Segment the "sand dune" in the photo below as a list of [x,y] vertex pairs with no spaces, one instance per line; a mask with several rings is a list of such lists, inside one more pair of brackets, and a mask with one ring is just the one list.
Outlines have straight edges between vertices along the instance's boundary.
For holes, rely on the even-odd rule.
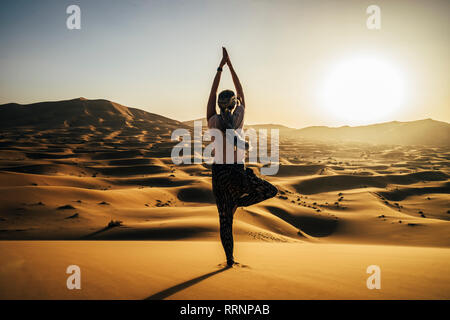
[[[167,156],[175,142],[169,140],[171,131],[179,122],[104,100],[88,100],[80,98],[68,101],[44,103],[23,106],[11,104],[0,107],[0,111],[9,121],[2,124],[6,128],[1,138],[0,185],[3,190],[0,203],[2,210],[0,239],[76,239],[106,227],[111,219],[121,220],[123,225],[101,234],[103,239],[114,238],[118,233],[121,239],[154,239],[158,228],[151,224],[152,211],[164,208],[190,213],[175,215],[189,219],[197,209],[208,224],[208,232],[197,232],[193,221],[164,229],[161,234],[173,234],[175,229],[187,239],[210,238],[211,232],[217,236],[217,217],[214,198],[211,191],[210,166],[198,164],[175,166]],[[371,216],[386,215],[384,210],[408,213],[407,219],[420,217],[421,222],[437,219],[446,224],[448,201],[426,200],[418,209],[398,202],[413,200],[413,196],[429,197],[446,199],[448,194],[449,152],[447,148],[386,146],[349,143],[333,144],[299,141],[283,134],[280,149],[282,163],[277,176],[267,178],[281,189],[278,197],[251,208],[239,209],[236,218],[248,236],[256,240],[265,238],[254,233],[266,233],[275,239],[279,235],[294,241],[348,241],[376,243],[395,242],[392,237],[364,237],[338,232],[351,222],[378,230],[379,220],[368,222],[359,207],[365,207]],[[68,204],[73,207],[71,214],[78,214],[71,225],[57,208]],[[431,234],[424,244],[441,242],[444,247],[448,242],[447,236],[437,240]],[[347,215],[349,211],[358,211],[362,221],[356,222]],[[357,200],[350,200],[351,195],[341,195],[345,190],[359,195]],[[172,224],[172,215],[157,220]],[[50,112],[40,116],[40,121],[34,121],[32,114]],[[271,225],[283,225],[276,230]],[[258,173],[260,166],[252,166]],[[155,132],[155,122],[160,130]],[[10,128],[13,121],[17,127]],[[88,145],[95,140],[97,145]]]
[[[450,253],[449,248],[435,248],[359,245],[240,242],[236,242],[237,257],[243,267],[228,269],[218,266],[217,257],[222,254],[219,242],[189,241],[152,241],[144,242],[124,241],[20,242],[0,242],[0,250],[3,258],[0,267],[0,299],[156,299],[328,299],[449,299],[450,278],[448,273]],[[67,266],[76,263],[82,270],[81,290],[67,290],[65,286],[68,275],[64,272]],[[366,286],[367,275],[366,268],[370,265],[379,265],[382,271],[381,290],[369,290]],[[202,253],[192,257],[192,252]]]
[[423,181],[445,181],[449,178],[445,173],[439,172],[428,171],[424,172],[396,175],[387,175],[369,176],[365,174],[358,173],[358,175],[337,175],[316,177],[300,181],[295,187],[297,191],[303,194],[312,194],[316,193],[343,190],[365,188],[369,187],[384,188],[391,184],[401,185],[405,185],[417,183]]
[[[138,254],[151,272],[144,277],[155,285],[152,289],[139,284],[134,292],[124,284],[136,275],[145,273],[136,266],[129,276],[119,277],[118,292],[105,290],[113,281],[108,279],[76,297],[56,289],[42,298],[126,298],[164,297],[159,291],[202,273],[216,270],[215,266],[223,260],[218,231],[218,216],[211,188],[211,169],[207,164],[174,165],[170,158],[171,149],[176,142],[170,141],[171,131],[179,127],[189,128],[188,124],[104,100],[79,99],[26,105],[8,104],[0,107],[0,240],[117,240],[111,243],[88,241],[69,242],[0,242],[0,252],[3,258],[0,264],[0,279],[2,283],[1,298],[34,297],[43,294],[41,286],[27,293],[20,284],[14,290],[12,281],[26,268],[22,261],[33,261],[42,268],[48,267],[31,249],[44,247],[48,255],[65,252],[82,253],[80,262],[95,276],[99,271],[91,258],[113,260],[113,251],[126,255],[130,249],[134,260]],[[361,128],[338,128],[333,133],[340,142],[312,141],[291,133],[296,129],[282,128],[280,136],[280,168],[277,175],[266,178],[280,189],[277,197],[247,208],[238,208],[234,226],[237,254],[250,269],[224,271],[201,285],[175,293],[167,298],[205,298],[220,285],[225,289],[214,298],[361,298],[448,298],[449,279],[444,277],[449,266],[450,226],[450,150],[444,136],[434,145],[418,138],[412,147],[405,145],[418,127],[431,132],[430,138],[448,129],[448,124],[426,122],[402,123],[397,122]],[[402,281],[400,271],[389,270],[386,278],[400,281],[381,293],[353,290],[362,284],[365,273],[352,274],[363,262],[372,264],[378,261],[399,269],[405,268],[418,279],[423,292],[414,295]],[[372,136],[382,129],[384,138],[390,132],[410,131],[409,137],[386,144],[347,142],[345,136],[361,130]],[[349,285],[319,289],[328,280],[338,276]],[[238,293],[231,286],[248,274],[248,289]],[[423,277],[426,268],[442,275],[444,281]],[[187,265],[186,271],[169,273],[172,263]],[[275,286],[277,294],[265,292],[263,282]],[[346,267],[339,262],[338,251],[348,256]],[[117,272],[131,266],[121,262],[112,268]],[[188,250],[198,253],[198,260],[188,260]],[[118,240],[146,240],[132,246]],[[310,138],[326,129],[311,129]],[[65,253],[58,263],[66,263],[69,253]],[[258,174],[260,164],[249,164]],[[121,222],[108,227],[111,220]],[[376,257],[375,262],[369,258],[370,253]],[[38,281],[30,273],[30,281]],[[148,248],[148,252],[133,246]],[[332,254],[323,261],[317,259]],[[258,125],[270,128],[277,125]]]
[[306,176],[310,175],[319,174],[323,172],[323,169],[327,166],[323,165],[281,165],[278,171],[277,176]]

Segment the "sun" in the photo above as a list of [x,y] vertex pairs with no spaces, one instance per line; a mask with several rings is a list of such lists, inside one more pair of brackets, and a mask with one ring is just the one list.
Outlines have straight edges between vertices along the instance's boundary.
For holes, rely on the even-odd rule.
[[324,108],[326,112],[343,121],[347,124],[359,124],[372,123],[378,120],[386,120],[398,111],[403,106],[405,98],[405,87],[404,78],[398,69],[383,60],[371,57],[357,57],[340,62],[334,66],[327,75],[320,90],[319,95],[320,105]]

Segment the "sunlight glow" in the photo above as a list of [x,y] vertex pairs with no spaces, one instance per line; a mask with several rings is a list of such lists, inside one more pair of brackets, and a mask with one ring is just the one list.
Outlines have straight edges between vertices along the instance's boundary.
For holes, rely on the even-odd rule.
[[398,70],[384,61],[375,58],[367,57],[359,57],[343,61],[335,66],[327,76],[319,94],[319,100],[326,111],[337,118],[348,121],[349,124],[372,123],[377,120],[386,120],[403,106],[405,95],[405,84],[402,76]]

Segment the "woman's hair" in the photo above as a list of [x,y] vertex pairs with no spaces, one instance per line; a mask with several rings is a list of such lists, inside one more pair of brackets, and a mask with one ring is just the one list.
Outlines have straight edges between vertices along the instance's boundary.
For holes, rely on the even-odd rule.
[[221,109],[233,109],[236,104],[236,100],[235,93],[231,90],[225,90],[221,92],[220,91],[218,98],[218,104]]

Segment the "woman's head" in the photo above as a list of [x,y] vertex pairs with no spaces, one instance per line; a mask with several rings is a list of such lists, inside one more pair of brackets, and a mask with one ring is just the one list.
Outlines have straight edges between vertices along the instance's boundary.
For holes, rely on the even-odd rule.
[[221,92],[220,93],[218,97],[218,104],[220,108],[221,109],[231,111],[236,105],[236,98],[235,93],[231,90],[225,90]]

